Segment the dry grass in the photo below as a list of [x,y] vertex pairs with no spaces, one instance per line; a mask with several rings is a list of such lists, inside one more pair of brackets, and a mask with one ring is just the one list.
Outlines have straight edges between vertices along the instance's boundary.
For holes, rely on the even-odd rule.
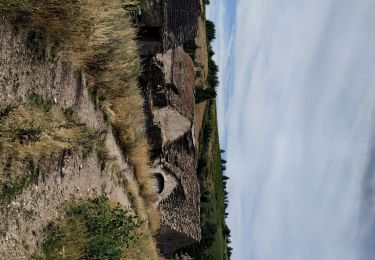
[[136,242],[124,250],[124,260],[154,260],[161,259],[161,258],[158,251],[156,250],[157,246],[154,239],[153,238],[150,234],[145,227],[142,227],[143,232],[143,236]]
[[[147,217],[151,230],[155,232],[158,228],[160,223],[159,211],[153,205],[156,196],[153,187],[153,180],[149,168],[149,147],[146,135],[144,108],[143,110],[144,101],[138,85],[138,77],[140,74],[140,62],[135,41],[135,31],[122,9],[122,5],[118,6],[119,1],[106,1],[105,4],[109,11],[104,13],[97,8],[89,9],[94,17],[100,17],[101,21],[94,29],[94,34],[91,42],[94,49],[107,50],[102,53],[106,60],[91,60],[87,63],[86,68],[90,68],[92,64],[101,64],[100,69],[95,74],[91,73],[91,87],[94,91],[98,102],[107,115],[113,127],[119,142],[125,154],[129,156],[130,161],[134,168],[139,189],[133,190],[133,194],[137,198],[138,212],[142,217]],[[139,193],[141,193],[143,200],[139,197]]]
[[39,108],[32,108],[22,105],[13,110],[8,116],[0,120],[0,149],[2,157],[5,161],[0,161],[0,166],[5,164],[6,157],[12,156],[12,158],[16,158],[21,161],[31,157],[36,159],[58,153],[64,149],[71,149],[77,146],[85,146],[86,150],[94,146],[99,145],[97,136],[94,132],[78,122],[70,119],[66,117],[61,109],[54,107],[48,113]]
[[156,195],[154,189],[154,179],[150,177],[150,171],[148,158],[149,146],[145,136],[134,149],[130,152],[130,158],[132,158],[133,163],[135,170],[137,174],[137,179],[140,184],[141,193],[147,196],[145,202],[144,206],[148,216],[151,229],[155,232],[159,229],[160,225],[160,214],[159,210],[155,207],[154,203],[156,202]]
[[141,231],[143,235],[139,241],[124,250],[125,252],[125,259],[133,260],[137,259],[141,260],[146,259],[161,259],[159,251],[157,248],[156,242],[152,235],[150,232],[150,224],[155,223],[160,224],[160,217],[159,213],[156,209],[149,212],[150,208],[145,208],[144,200],[138,195],[138,187],[132,182],[127,182],[126,189],[130,196],[135,199],[136,208],[135,210],[137,215],[142,219],[147,219],[149,223],[145,223],[141,228]]
[[144,224],[140,228],[142,236],[137,242],[133,244],[129,247],[124,250],[124,259],[134,260],[137,259],[143,260],[144,259],[161,259],[159,250],[157,248],[156,242],[154,239],[152,234],[159,228],[160,220],[160,214],[155,205],[149,204],[140,195],[139,186],[137,181],[131,178],[124,179],[120,168],[116,162],[111,162],[111,170],[114,175],[117,175],[117,179],[121,181],[124,187],[124,191],[126,192],[131,204],[132,209],[140,219],[145,220]]
[[103,164],[108,157],[102,140],[99,133],[94,132],[81,123],[76,115],[70,110],[63,110],[52,105],[52,102],[46,102],[36,95],[33,95],[34,99],[25,104],[0,108],[0,184],[1,204],[8,203],[26,187],[32,183],[38,181],[39,175],[46,172],[44,168],[48,167],[44,162],[50,160],[58,160],[59,155],[65,150],[79,150],[85,155],[95,151]]
[[[135,41],[135,31],[128,19],[127,15],[122,8],[122,1],[95,1],[102,4],[101,8],[94,4],[89,4],[87,10],[91,17],[97,17],[98,21],[93,28],[93,35],[89,42],[92,46],[88,49],[101,50],[93,58],[86,61],[85,66],[91,76],[91,88],[96,94],[97,101],[107,115],[114,129],[119,142],[125,154],[127,154],[134,168],[136,176],[144,202],[138,201],[138,211],[145,211],[152,229],[154,232],[159,226],[160,220],[157,209],[153,205],[155,194],[153,187],[153,180],[149,170],[149,147],[146,136],[145,121],[145,117],[143,107],[144,101],[138,85],[138,77],[140,74],[140,62]],[[99,68],[95,66],[99,64]]]
[[[202,67],[202,71],[201,76],[196,78],[195,85],[198,86],[207,87],[208,64],[207,41],[206,32],[205,21],[202,17],[198,17],[198,28],[197,35],[195,41],[198,47],[195,54],[195,62]],[[195,116],[194,120],[195,130],[195,135],[197,142],[197,151],[199,148],[199,137],[202,126],[203,119],[205,110],[207,105],[206,101],[200,103],[195,105]],[[201,7],[205,10],[205,5],[202,0]]]
[[196,86],[205,86],[206,84],[208,72],[208,61],[207,42],[205,20],[200,17],[198,19],[198,29],[197,34],[195,40],[195,42],[198,47],[196,50],[195,55],[195,63],[200,65],[202,69],[202,71],[201,76],[197,78],[195,82]]

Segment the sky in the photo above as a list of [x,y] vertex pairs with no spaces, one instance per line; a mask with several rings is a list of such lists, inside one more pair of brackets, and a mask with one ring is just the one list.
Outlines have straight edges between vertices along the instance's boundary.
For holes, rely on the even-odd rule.
[[220,68],[220,85],[217,99],[220,142],[226,153],[230,204],[228,221],[232,234],[233,259],[256,260],[369,260],[375,259],[375,85],[375,0],[211,0],[207,16],[216,23],[217,37],[214,43],[215,59]]

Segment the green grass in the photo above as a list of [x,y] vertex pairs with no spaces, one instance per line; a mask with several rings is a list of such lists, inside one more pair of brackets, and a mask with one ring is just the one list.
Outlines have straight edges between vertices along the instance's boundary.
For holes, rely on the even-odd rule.
[[221,155],[217,126],[217,119],[215,100],[208,102],[205,114],[200,139],[200,146],[198,168],[197,173],[200,181],[201,189],[201,216],[202,240],[199,244],[183,249],[182,252],[187,252],[195,259],[228,259],[227,254],[227,247],[223,229],[225,225],[224,191]]
[[127,253],[127,248],[138,241],[142,235],[139,230],[143,223],[132,213],[118,206],[112,208],[107,198],[103,197],[99,197],[88,201],[80,200],[73,203],[66,208],[62,218],[50,222],[44,230],[44,239],[42,243],[42,251],[33,258],[40,259],[106,259],[117,260],[125,258]]

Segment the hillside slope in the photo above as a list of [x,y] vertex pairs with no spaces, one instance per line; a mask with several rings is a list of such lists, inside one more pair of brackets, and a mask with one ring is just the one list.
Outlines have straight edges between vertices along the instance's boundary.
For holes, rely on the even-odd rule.
[[[32,1],[7,1],[0,3],[0,35],[0,124],[0,173],[1,213],[0,259],[27,259],[36,254],[43,256],[45,247],[41,247],[51,234],[45,233],[47,225],[64,214],[70,204],[78,200],[86,201],[105,196],[113,206],[118,205],[136,214],[143,223],[136,232],[142,235],[130,244],[131,250],[124,250],[123,257],[131,259],[159,259],[153,235],[158,226],[157,210],[152,205],[153,188],[148,173],[148,159],[142,107],[143,103],[137,84],[140,69],[136,51],[133,32],[120,1],[89,1],[87,6],[70,3],[66,6],[51,0],[44,3]],[[82,45],[77,49],[76,42],[62,39],[60,33],[72,33],[63,37],[68,38],[77,33],[74,26],[69,31],[59,30],[54,31],[53,27],[71,26],[73,21],[87,28],[87,37],[93,39],[88,46]],[[94,15],[100,5],[103,9],[94,24],[87,23],[85,15]],[[79,9],[81,16],[76,17],[53,15]],[[85,254],[90,246],[86,244],[81,248],[73,249]],[[118,18],[120,24],[113,23],[108,29],[105,22]],[[69,39],[82,43],[82,38]],[[43,8],[48,8],[48,13],[43,13]],[[120,51],[122,56],[113,56]],[[97,53],[90,53],[92,47]],[[122,21],[117,15],[125,17]],[[107,38],[101,38],[103,32]]]

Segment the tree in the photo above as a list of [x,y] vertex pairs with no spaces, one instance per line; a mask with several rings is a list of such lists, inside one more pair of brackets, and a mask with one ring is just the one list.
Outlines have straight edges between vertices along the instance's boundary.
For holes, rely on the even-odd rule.
[[232,254],[233,248],[229,246],[227,247],[227,251],[229,259],[230,259],[230,258]]
[[227,224],[224,223],[222,230],[224,236],[226,237],[230,237],[230,230]]
[[208,100],[214,99],[215,98],[217,94],[215,89],[211,88],[209,88],[203,89],[202,87],[198,87],[196,90],[195,98],[195,102],[198,103]]
[[210,20],[206,20],[206,33],[208,41],[211,42],[216,38],[216,33],[215,24],[211,21]]
[[217,226],[213,223],[208,223],[202,227],[202,235],[201,246],[204,246],[202,247],[207,248],[211,246],[215,240],[215,235],[217,231]]
[[209,58],[208,65],[208,70],[207,81],[210,89],[211,88],[216,88],[219,84],[219,80],[217,75],[219,71],[219,69],[217,65],[214,60],[210,59]]
[[198,47],[195,41],[196,40],[190,40],[186,42],[183,45],[184,51],[193,59],[191,60],[195,60],[195,54],[196,50]]
[[215,54],[215,53],[210,46],[208,49],[208,54],[209,58],[212,58]]

